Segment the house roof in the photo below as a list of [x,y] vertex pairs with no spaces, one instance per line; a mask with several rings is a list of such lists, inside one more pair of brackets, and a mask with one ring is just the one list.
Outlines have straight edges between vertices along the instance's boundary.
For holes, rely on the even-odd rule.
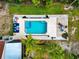
[[4,41],[0,41],[0,59],[1,59],[4,47]]
[[5,46],[5,54],[4,55],[5,59],[22,59],[22,52],[21,47],[22,49],[21,43],[6,43]]

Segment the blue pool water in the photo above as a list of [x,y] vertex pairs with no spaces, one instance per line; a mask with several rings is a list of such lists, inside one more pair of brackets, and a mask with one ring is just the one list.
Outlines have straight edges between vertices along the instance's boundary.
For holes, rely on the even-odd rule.
[[43,21],[25,21],[25,33],[28,34],[43,34],[47,32],[47,22]]

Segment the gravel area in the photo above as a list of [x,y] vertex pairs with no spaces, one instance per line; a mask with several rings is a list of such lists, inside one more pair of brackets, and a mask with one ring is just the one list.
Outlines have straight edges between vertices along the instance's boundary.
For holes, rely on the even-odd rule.
[[8,4],[4,4],[2,5],[3,7],[4,8],[0,9],[0,35],[8,35],[8,34],[10,30],[11,20],[9,16],[8,8]]

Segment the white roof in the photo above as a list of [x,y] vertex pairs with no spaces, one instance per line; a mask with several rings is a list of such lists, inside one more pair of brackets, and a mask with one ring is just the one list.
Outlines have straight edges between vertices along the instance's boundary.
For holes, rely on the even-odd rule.
[[22,49],[21,51],[22,46],[21,48],[21,43],[5,43],[5,50],[4,55],[4,59],[21,59],[21,58],[22,54],[21,56]]

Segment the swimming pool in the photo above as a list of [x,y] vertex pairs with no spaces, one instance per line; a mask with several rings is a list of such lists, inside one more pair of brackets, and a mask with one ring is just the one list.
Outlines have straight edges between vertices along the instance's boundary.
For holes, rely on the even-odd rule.
[[45,34],[47,31],[47,22],[43,21],[25,21],[25,33],[28,34]]

